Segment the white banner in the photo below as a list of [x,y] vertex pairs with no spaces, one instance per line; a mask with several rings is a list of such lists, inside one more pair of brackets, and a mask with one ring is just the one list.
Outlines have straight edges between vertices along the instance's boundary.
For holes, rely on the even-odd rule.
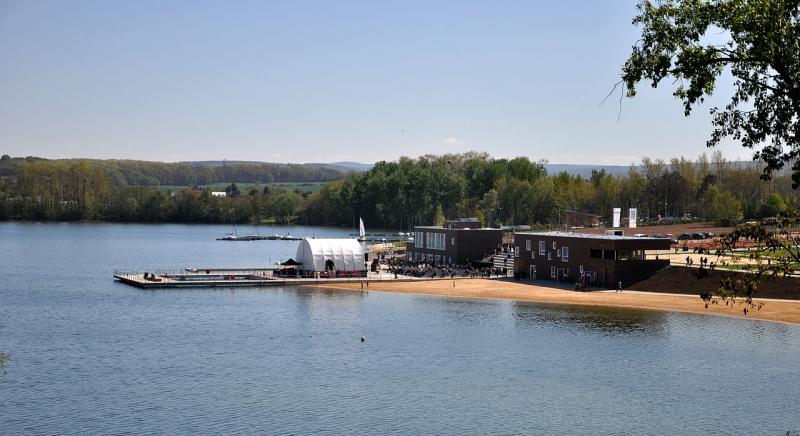
[[629,228],[636,228],[637,224],[637,209],[635,208],[630,208],[629,211]]
[[621,215],[621,208],[613,208],[613,223],[612,227],[616,228],[620,227]]

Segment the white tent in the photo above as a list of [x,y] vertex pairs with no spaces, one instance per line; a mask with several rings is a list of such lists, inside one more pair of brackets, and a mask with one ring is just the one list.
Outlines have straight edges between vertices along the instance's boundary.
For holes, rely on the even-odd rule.
[[333,260],[335,269],[339,271],[362,271],[366,270],[364,252],[358,241],[354,239],[304,239],[299,242],[295,258],[297,262],[303,263],[301,269],[305,271],[321,272],[325,270],[325,266],[326,260]]

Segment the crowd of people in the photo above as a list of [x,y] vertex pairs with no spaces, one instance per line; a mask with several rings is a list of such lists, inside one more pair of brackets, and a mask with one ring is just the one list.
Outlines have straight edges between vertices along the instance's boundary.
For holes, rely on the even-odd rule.
[[487,278],[497,276],[505,276],[506,272],[502,268],[482,267],[471,265],[437,265],[423,262],[421,263],[408,262],[397,259],[392,259],[387,262],[389,272],[395,275],[396,279],[400,276],[408,276],[420,278],[453,278],[458,277],[481,278]]

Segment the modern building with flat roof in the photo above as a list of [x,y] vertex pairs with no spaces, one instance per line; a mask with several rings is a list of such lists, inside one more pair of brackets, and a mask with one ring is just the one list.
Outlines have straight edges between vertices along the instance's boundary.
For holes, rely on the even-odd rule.
[[502,244],[502,230],[490,228],[462,228],[450,225],[450,228],[439,226],[415,226],[414,231],[414,241],[407,244],[406,251],[406,260],[416,262],[426,262],[436,264],[465,264],[482,259],[486,256],[492,254],[497,247]]
[[671,242],[669,238],[654,238],[574,233],[570,232],[553,231],[549,232],[516,233],[514,237],[515,253],[515,273],[521,277],[555,280],[572,283],[581,283],[613,288],[620,282],[624,285],[644,278],[670,265],[668,260],[646,259],[646,252],[656,250],[669,250]]

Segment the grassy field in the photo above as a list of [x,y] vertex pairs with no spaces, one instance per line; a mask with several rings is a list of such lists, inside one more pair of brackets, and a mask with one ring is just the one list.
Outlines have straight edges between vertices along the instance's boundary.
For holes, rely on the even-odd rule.
[[[258,183],[235,183],[241,194],[247,194],[251,189],[255,189],[260,192],[263,191],[265,185],[269,185],[271,190],[276,190],[283,189],[293,191],[297,190],[301,192],[315,193],[319,191],[325,182],[277,182],[268,184]],[[202,185],[198,186],[203,189],[209,189],[213,191],[224,191],[226,187],[231,183],[214,183],[216,184]],[[160,188],[166,190],[179,190],[189,188],[192,186],[170,185],[161,185]]]

